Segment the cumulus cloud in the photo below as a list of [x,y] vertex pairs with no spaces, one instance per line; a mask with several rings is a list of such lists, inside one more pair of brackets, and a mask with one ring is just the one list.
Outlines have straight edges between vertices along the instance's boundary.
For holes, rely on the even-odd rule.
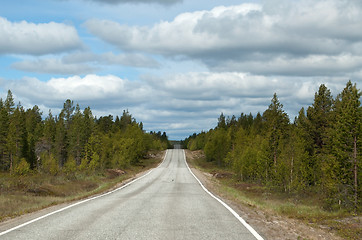
[[85,74],[95,72],[97,68],[84,64],[70,63],[65,63],[59,59],[36,59],[38,60],[17,62],[12,64],[12,68],[23,71],[40,73],[55,74],[63,74],[61,75],[70,74]]
[[318,55],[310,55],[303,57],[277,56],[270,61],[264,61],[260,59],[251,59],[248,61],[241,61],[227,60],[217,64],[210,63],[210,68],[216,71],[243,71],[250,72],[261,75],[277,75],[300,76],[329,76],[344,75],[362,68],[362,56],[354,56],[350,54],[343,54],[334,56]]
[[264,108],[268,105],[271,98],[275,92],[281,97],[299,102],[313,101],[314,91],[303,91],[307,88],[309,90],[315,89],[319,86],[308,78],[294,78],[292,82],[289,77],[268,77],[236,72],[213,73],[207,72],[195,72],[191,73],[180,74],[158,78],[148,78],[144,80],[154,89],[157,89],[165,94],[169,95],[170,101],[160,103],[164,108],[167,104],[171,104],[175,108],[190,111],[198,112],[201,110],[213,110],[232,112],[226,109],[234,109],[239,106],[241,111],[254,113],[265,110]]
[[[235,6],[220,6],[207,11],[188,12],[179,15],[171,21],[162,21],[150,27],[144,26],[130,26],[107,20],[94,19],[87,21],[85,25],[91,33],[108,42],[115,45],[124,50],[134,50],[174,57],[181,56],[192,59],[200,59],[212,69],[227,71],[249,71],[255,74],[290,75],[295,71],[297,75],[304,76],[306,71],[312,65],[311,74],[322,75],[329,72],[339,74],[360,69],[360,64],[362,37],[362,7],[354,1],[340,1],[334,0],[316,1],[306,0],[290,3],[286,2],[280,7],[266,1],[262,4],[243,4]],[[264,71],[262,69],[266,62],[270,67]],[[343,63],[338,68],[334,65]]]
[[66,55],[61,58],[39,58],[31,60],[28,59],[23,61],[13,63],[11,67],[15,69],[30,72],[53,74],[71,75],[88,74],[93,73],[103,67],[111,65],[117,65],[141,68],[157,68],[161,65],[155,60],[142,54],[121,54],[117,55],[111,52],[100,54],[96,54],[89,52],[80,52]]
[[36,24],[25,21],[17,22],[11,22],[0,16],[0,54],[21,54],[40,55],[52,53],[57,53],[82,48],[82,43],[75,28],[72,26],[61,23],[57,23],[53,22],[47,23]]
[[67,55],[62,60],[67,63],[76,63],[95,62],[99,64],[118,65],[143,68],[157,68],[161,65],[157,61],[152,58],[142,54],[133,53],[115,54],[111,52],[104,53],[100,54],[96,54],[88,52],[80,52]]
[[300,108],[309,106],[313,101],[314,95],[321,83],[325,83],[335,96],[343,89],[347,79],[341,82],[341,78],[305,77],[295,77],[292,82],[289,77],[267,77],[235,72],[216,73],[206,72],[192,72],[188,73],[158,77],[144,76],[141,80],[132,81],[112,75],[98,75],[74,76],[66,78],[53,78],[45,82],[35,78],[25,78],[16,81],[3,80],[3,90],[12,89],[17,101],[21,101],[24,106],[40,105],[45,113],[50,109],[55,109],[61,107],[64,101],[69,98],[78,103],[83,107],[90,106],[94,114],[98,116],[111,114],[120,115],[123,109],[128,109],[138,121],[143,121],[146,130],[164,130],[174,138],[184,138],[193,132],[197,132],[214,127],[221,112],[227,115],[234,115],[238,116],[242,113],[250,113],[265,112],[275,91],[286,111],[292,119],[297,115]]
[[9,81],[7,85],[8,89],[12,89],[17,96],[21,96],[25,101],[34,104],[42,103],[50,107],[58,106],[63,101],[69,98],[80,103],[102,108],[105,109],[114,107],[118,105],[127,105],[131,106],[136,105],[144,101],[143,95],[148,96],[147,86],[143,86],[137,82],[134,82],[111,75],[102,76],[94,75],[86,75],[85,77],[75,76],[64,78],[53,78],[48,81],[44,82],[36,78],[26,78],[16,81]]

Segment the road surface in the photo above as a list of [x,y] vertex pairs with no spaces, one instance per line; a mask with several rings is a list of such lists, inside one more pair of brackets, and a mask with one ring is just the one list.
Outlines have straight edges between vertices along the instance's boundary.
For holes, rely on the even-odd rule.
[[186,164],[184,151],[180,149],[168,150],[162,164],[147,175],[123,188],[112,193],[87,201],[52,214],[20,227],[9,231],[0,233],[0,239],[95,239],[203,239],[207,240],[214,239],[257,239],[254,235],[223,205],[208,194],[190,172]]

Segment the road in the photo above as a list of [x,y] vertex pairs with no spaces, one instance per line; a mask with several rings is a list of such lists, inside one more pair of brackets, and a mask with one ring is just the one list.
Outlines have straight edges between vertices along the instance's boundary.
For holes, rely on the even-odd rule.
[[83,202],[40,219],[36,219],[31,223],[5,233],[0,233],[0,239],[95,239],[223,239],[243,239],[247,240],[256,238],[229,210],[205,191],[191,173],[186,165],[184,152],[181,148],[167,151],[164,161],[147,175],[123,188],[107,195]]

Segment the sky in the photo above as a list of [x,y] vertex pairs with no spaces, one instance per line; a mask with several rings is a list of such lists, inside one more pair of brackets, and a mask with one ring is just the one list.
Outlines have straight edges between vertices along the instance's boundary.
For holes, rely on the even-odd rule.
[[263,113],[268,107],[275,92],[292,122],[302,107],[306,108],[313,103],[314,95],[321,84],[325,84],[335,96],[342,91],[349,79],[360,88],[362,84],[362,1],[350,0],[238,0],[46,0],[17,0],[13,1],[1,1],[0,14],[0,98],[5,99],[9,88],[18,102],[27,109],[37,105],[42,110],[44,119],[48,114],[50,108],[53,114],[59,113],[66,99],[71,99],[82,108],[89,106],[95,116],[121,115],[126,108],[138,122],[142,122],[146,131],[165,131],[171,140],[181,140],[195,132],[206,131],[216,126],[219,114],[240,116],[241,113],[251,114]]

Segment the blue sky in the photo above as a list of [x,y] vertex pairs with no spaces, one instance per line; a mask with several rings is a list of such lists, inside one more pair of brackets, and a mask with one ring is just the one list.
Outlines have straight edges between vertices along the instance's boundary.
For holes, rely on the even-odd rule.
[[171,139],[182,139],[193,133],[214,127],[221,112],[227,115],[263,112],[268,106],[275,91],[292,121],[301,107],[308,107],[313,101],[314,94],[323,82],[334,94],[338,94],[349,80],[362,87],[362,3],[352,0],[262,0],[258,1],[170,0],[24,0],[20,1],[3,1],[0,10],[0,97],[5,98],[7,90],[11,89],[16,99],[26,108],[38,105],[42,110],[45,118],[50,108],[57,115],[65,100],[69,98],[80,104],[82,108],[90,106],[94,115],[120,115],[124,109],[128,109],[138,121],[142,121],[147,131],[166,131]]

